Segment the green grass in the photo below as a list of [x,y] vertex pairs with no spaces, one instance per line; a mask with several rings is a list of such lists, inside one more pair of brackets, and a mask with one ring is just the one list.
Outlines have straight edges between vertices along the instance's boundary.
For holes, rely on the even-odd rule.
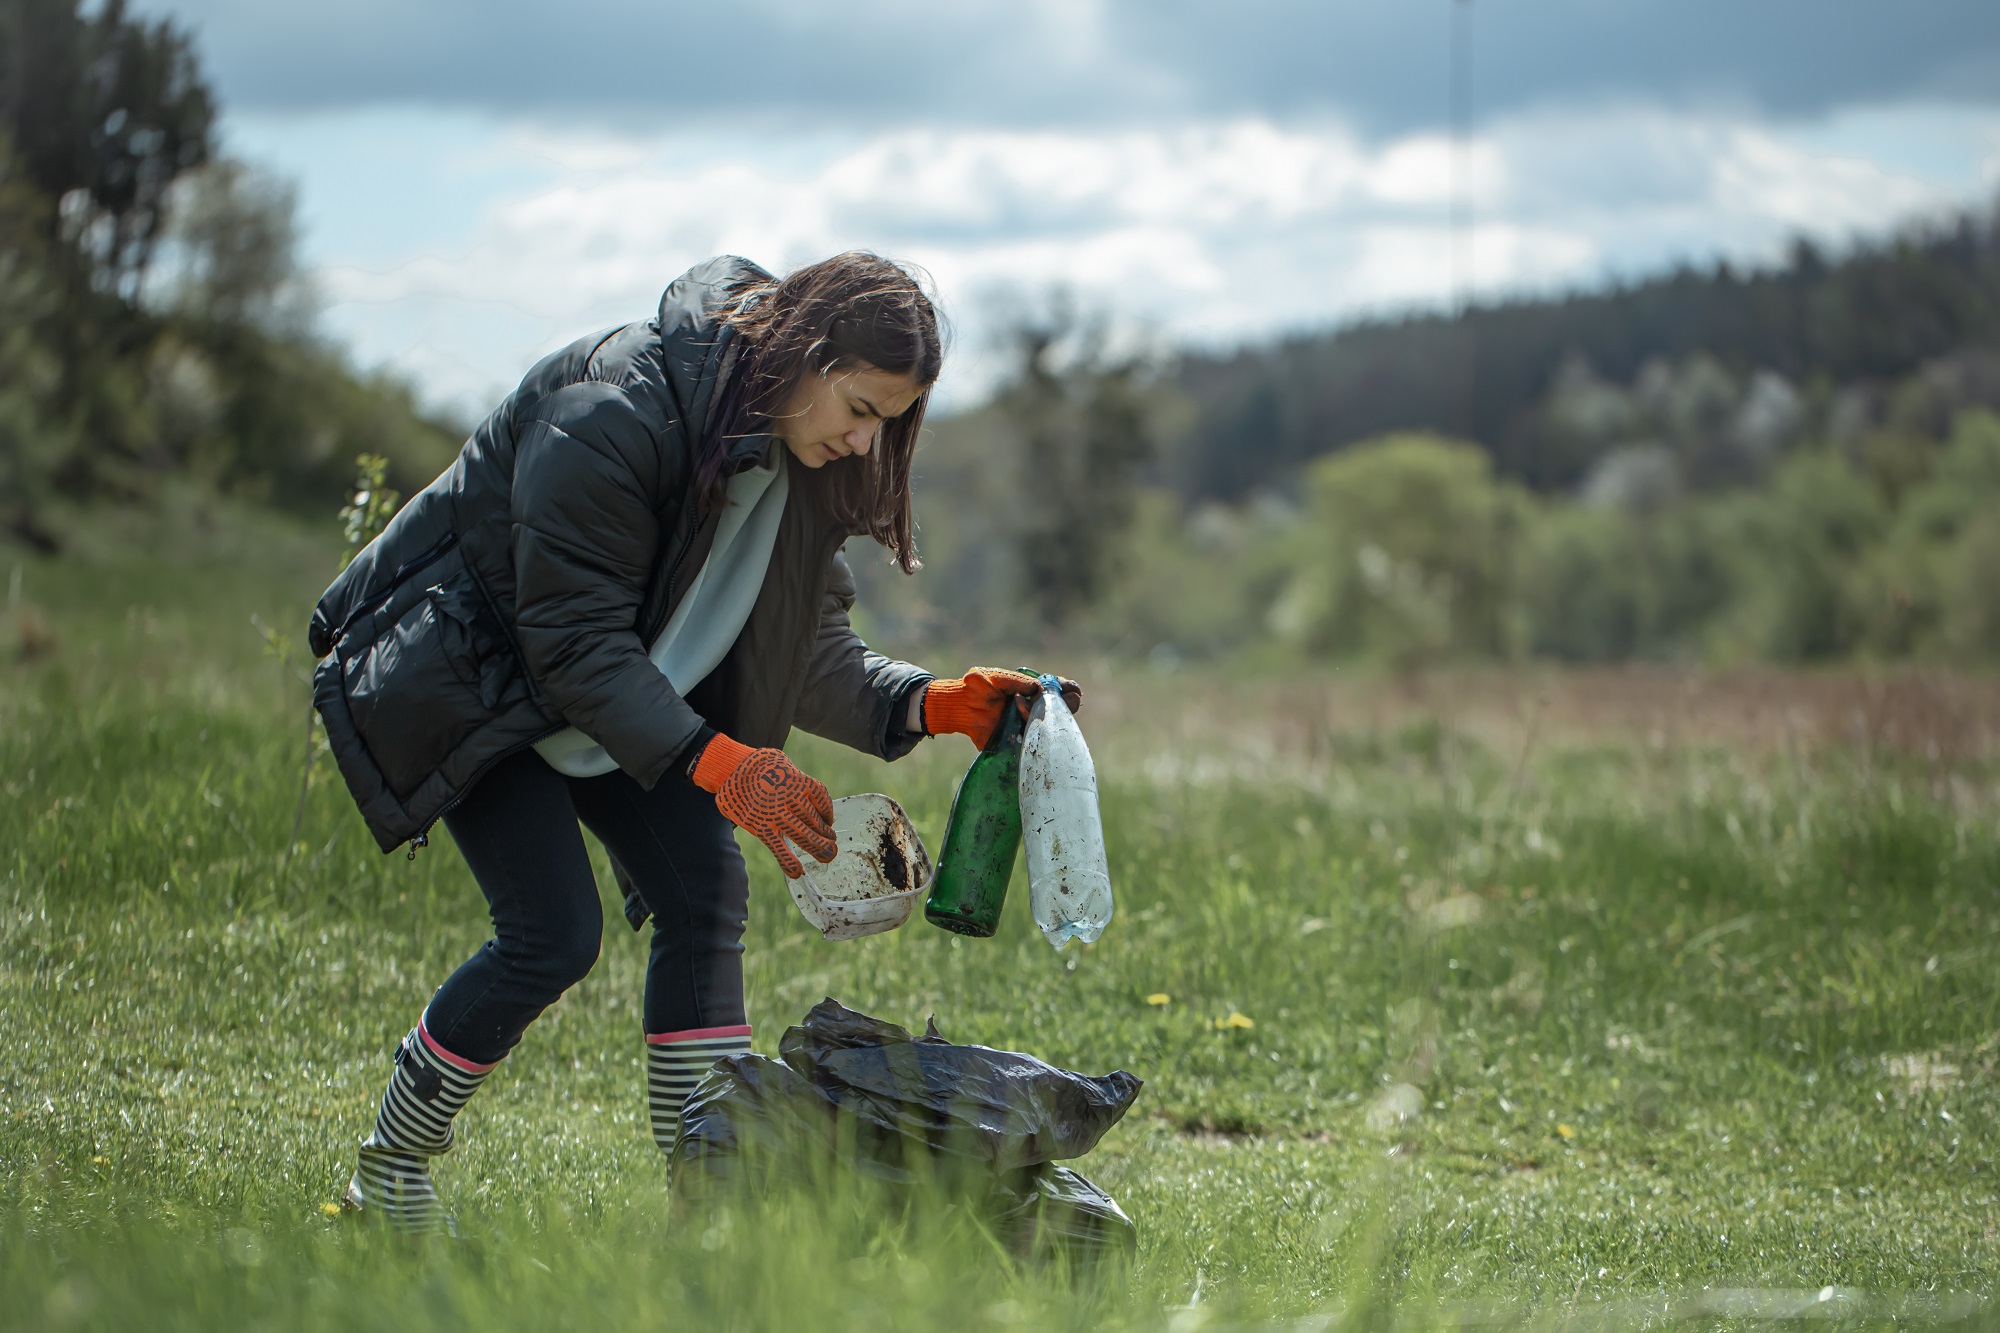
[[[1028,925],[1020,881],[998,939],[965,941],[925,927],[829,945],[797,917],[767,856],[754,848],[748,986],[760,1051],[824,994],[874,1014],[1098,1073],[1121,1066],[1148,1080],[1135,1111],[1080,1168],[1120,1200],[1141,1233],[1132,1269],[1084,1276],[1012,1266],[949,1208],[836,1194],[674,1215],[644,1123],[637,1005],[645,951],[614,910],[598,969],[538,1024],[462,1119],[463,1143],[438,1170],[465,1239],[415,1246],[318,1212],[344,1179],[397,1040],[447,971],[484,938],[482,901],[446,838],[413,862],[378,854],[326,765],[310,797],[300,850],[287,856],[303,730],[303,688],[263,649],[249,617],[294,632],[329,559],[325,540],[238,513],[181,513],[107,533],[60,565],[19,557],[22,591],[0,649],[0,1327],[1202,1327],[1333,1317],[1410,1323],[1748,1321],[1798,1312],[1786,1291],[1837,1290],[1815,1308],[1859,1320],[1985,1317],[2000,1259],[1995,1063],[2000,1060],[2000,800],[1986,760],[1935,769],[1871,756],[1592,743],[1496,754],[1447,722],[1338,730],[1307,765],[1175,749],[1159,739],[1174,701],[1231,696],[1110,673],[1083,719],[1098,750],[1119,915],[1098,947],[1057,956]],[[795,752],[836,791],[890,790],[935,844],[966,747],[945,741],[892,768],[802,738]],[[11,646],[29,617],[43,653],[22,662]]]

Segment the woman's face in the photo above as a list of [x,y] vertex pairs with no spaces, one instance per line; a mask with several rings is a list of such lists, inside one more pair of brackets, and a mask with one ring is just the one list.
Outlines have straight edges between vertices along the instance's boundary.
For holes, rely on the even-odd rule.
[[812,469],[848,455],[865,456],[875,443],[882,422],[900,415],[914,404],[923,390],[910,375],[890,373],[865,364],[838,368],[823,375],[807,375],[772,424],[772,431],[801,463]]

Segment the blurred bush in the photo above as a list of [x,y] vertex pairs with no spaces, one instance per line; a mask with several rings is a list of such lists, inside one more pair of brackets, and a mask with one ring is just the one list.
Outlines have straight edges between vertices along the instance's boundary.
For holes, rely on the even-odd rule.
[[[1136,486],[1131,519],[1102,588],[1070,617],[1062,642],[1172,666],[1184,660],[1236,656],[1376,664],[1406,672],[1445,662],[1520,660],[1821,663],[1851,660],[1923,660],[1972,666],[2000,662],[2000,415],[1978,408],[1957,414],[1943,440],[1883,435],[1848,446],[1803,441],[1773,460],[1759,484],[1667,494],[1645,487],[1537,496],[1499,476],[1479,446],[1425,434],[1395,435],[1332,453],[1303,468],[1296,487],[1261,492],[1238,504],[1185,500],[1155,483]],[[865,573],[868,613],[899,650],[1020,640],[1037,623],[1026,581],[1002,555],[1013,456],[1003,424],[978,416],[942,423],[920,471],[919,513],[930,533],[925,573],[913,581]]]
[[1321,459],[1306,470],[1306,509],[1288,540],[1290,573],[1267,610],[1266,623],[1275,637],[1315,656],[1375,657],[1407,670],[1450,658],[1512,658],[1521,646],[1519,611],[1520,556],[1531,502],[1521,488],[1495,481],[1488,456],[1475,446],[1426,435],[1402,435],[1363,445]]
[[1014,369],[989,406],[1018,453],[1017,499],[1009,523],[1025,600],[1043,631],[1062,631],[1090,604],[1102,598],[1117,573],[1135,516],[1140,469],[1152,458],[1153,443],[1143,387],[1144,363],[1111,351],[1104,322],[1079,319],[1069,300],[1059,295],[1047,313],[1020,321],[1013,332]]
[[2000,416],[1983,411],[1961,414],[1925,478],[1907,489],[1880,546],[1869,552],[1858,579],[1872,647],[1887,655],[1923,655],[1970,662],[2000,660]]

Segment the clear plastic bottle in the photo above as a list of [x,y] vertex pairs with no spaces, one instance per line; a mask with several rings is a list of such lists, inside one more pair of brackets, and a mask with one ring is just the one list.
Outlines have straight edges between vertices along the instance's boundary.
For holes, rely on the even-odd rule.
[[1040,675],[1041,692],[1029,717],[1020,764],[1019,792],[1032,915],[1049,942],[1060,951],[1072,938],[1095,943],[1113,915],[1113,902],[1102,833],[1094,766],[1082,732],[1062,698],[1057,677]]

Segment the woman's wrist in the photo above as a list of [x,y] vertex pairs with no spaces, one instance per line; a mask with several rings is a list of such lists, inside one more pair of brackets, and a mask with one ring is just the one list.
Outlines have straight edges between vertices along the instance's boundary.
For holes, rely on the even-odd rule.
[[680,766],[688,778],[692,780],[695,769],[710,742],[720,733],[704,724],[684,747],[674,762]]
[[734,773],[755,751],[755,747],[745,745],[719,732],[709,741],[696,761],[691,773],[694,785],[712,793],[718,792]]
[[927,735],[924,712],[924,701],[929,689],[929,682],[925,681],[910,691],[904,727],[905,733],[912,735]]

